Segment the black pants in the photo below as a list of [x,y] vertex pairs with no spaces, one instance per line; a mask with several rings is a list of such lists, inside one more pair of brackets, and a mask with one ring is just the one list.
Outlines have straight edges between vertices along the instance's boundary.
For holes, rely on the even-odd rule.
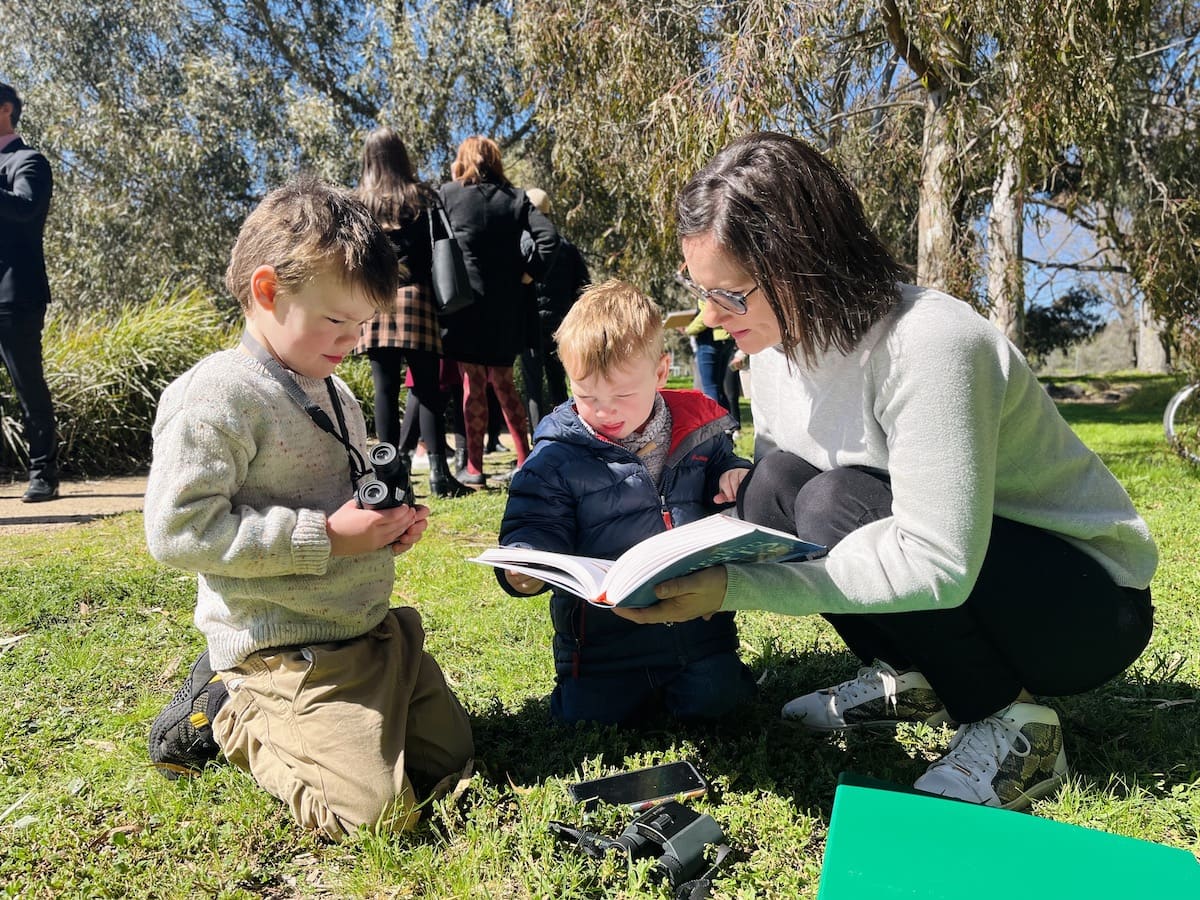
[[530,431],[535,430],[542,417],[566,400],[568,395],[565,370],[557,353],[553,333],[555,326],[540,326],[538,338],[539,347],[525,349],[519,356],[526,397],[526,402]]
[[58,480],[56,423],[50,394],[44,377],[42,357],[42,332],[45,308],[0,306],[0,354],[6,367],[22,410],[26,440],[28,445],[30,478],[39,477],[56,484]]
[[[1119,587],[1093,558],[1056,536],[1041,529],[996,517],[982,570],[968,599],[959,607],[915,612],[826,615],[850,650],[866,664],[877,658],[899,668],[914,667],[924,674],[956,722],[975,722],[1009,705],[1022,690],[1057,697],[1093,689],[1123,671],[1146,647],[1153,627],[1150,591]],[[763,457],[740,488],[739,509],[744,518],[832,547],[856,528],[891,515],[892,492],[886,474],[846,467],[822,472],[797,456],[776,450]]]
[[404,449],[405,436],[401,433],[399,398],[404,382],[404,364],[406,360],[413,376],[409,401],[416,413],[421,438],[425,443],[428,453],[441,454],[445,445],[445,428],[443,414],[445,402],[439,383],[439,356],[431,351],[412,350],[396,348],[372,348],[367,350],[374,387],[374,404],[376,433],[379,439]]

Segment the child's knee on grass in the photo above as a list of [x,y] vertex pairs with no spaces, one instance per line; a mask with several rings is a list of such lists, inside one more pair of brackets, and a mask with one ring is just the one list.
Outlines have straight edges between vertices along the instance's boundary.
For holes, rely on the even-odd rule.
[[750,670],[734,651],[711,655],[687,664],[665,687],[663,700],[667,710],[680,720],[710,720],[722,718],[753,700],[757,693],[757,685]]

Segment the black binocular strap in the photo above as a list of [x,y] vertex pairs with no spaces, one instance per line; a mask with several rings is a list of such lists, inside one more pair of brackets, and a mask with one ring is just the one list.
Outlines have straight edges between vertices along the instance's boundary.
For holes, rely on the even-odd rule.
[[305,411],[316,425],[339,441],[346,450],[350,474],[351,492],[355,491],[359,480],[367,473],[368,468],[360,452],[350,442],[342,407],[331,376],[324,379],[337,422],[336,428],[325,411],[306,394],[284,368],[247,330],[241,337],[242,345],[286,391],[291,399]]

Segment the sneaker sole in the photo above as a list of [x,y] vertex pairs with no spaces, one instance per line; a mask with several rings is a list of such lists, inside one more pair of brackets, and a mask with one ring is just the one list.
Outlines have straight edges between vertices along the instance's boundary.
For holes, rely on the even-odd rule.
[[1017,797],[1005,804],[999,805],[1001,809],[1016,811],[1023,810],[1029,807],[1033,801],[1040,799],[1054,792],[1065,782],[1067,775],[1056,775],[1028,788]]
[[932,727],[952,722],[946,710],[941,711],[923,720],[913,719],[883,719],[837,725],[825,725],[807,722],[803,719],[780,716],[781,721],[788,726],[818,733],[828,733],[863,729],[884,730],[897,728],[901,723],[924,724]]

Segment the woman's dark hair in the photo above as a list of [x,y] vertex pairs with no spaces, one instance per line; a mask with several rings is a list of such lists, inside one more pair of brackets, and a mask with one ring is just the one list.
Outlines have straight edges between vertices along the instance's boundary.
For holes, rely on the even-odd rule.
[[793,360],[798,353],[808,363],[832,347],[844,353],[850,351],[872,325],[885,316],[899,300],[899,282],[906,273],[867,222],[858,194],[841,173],[817,150],[797,138],[763,131],[739,138],[725,147],[684,186],[675,203],[680,238],[707,233],[753,277],[777,317],[782,335],[782,349]]
[[361,172],[359,183],[354,193],[362,200],[378,223],[385,228],[397,228],[417,218],[422,210],[433,204],[434,191],[419,180],[403,142],[395,131],[387,127],[380,127],[370,133],[363,144]]

